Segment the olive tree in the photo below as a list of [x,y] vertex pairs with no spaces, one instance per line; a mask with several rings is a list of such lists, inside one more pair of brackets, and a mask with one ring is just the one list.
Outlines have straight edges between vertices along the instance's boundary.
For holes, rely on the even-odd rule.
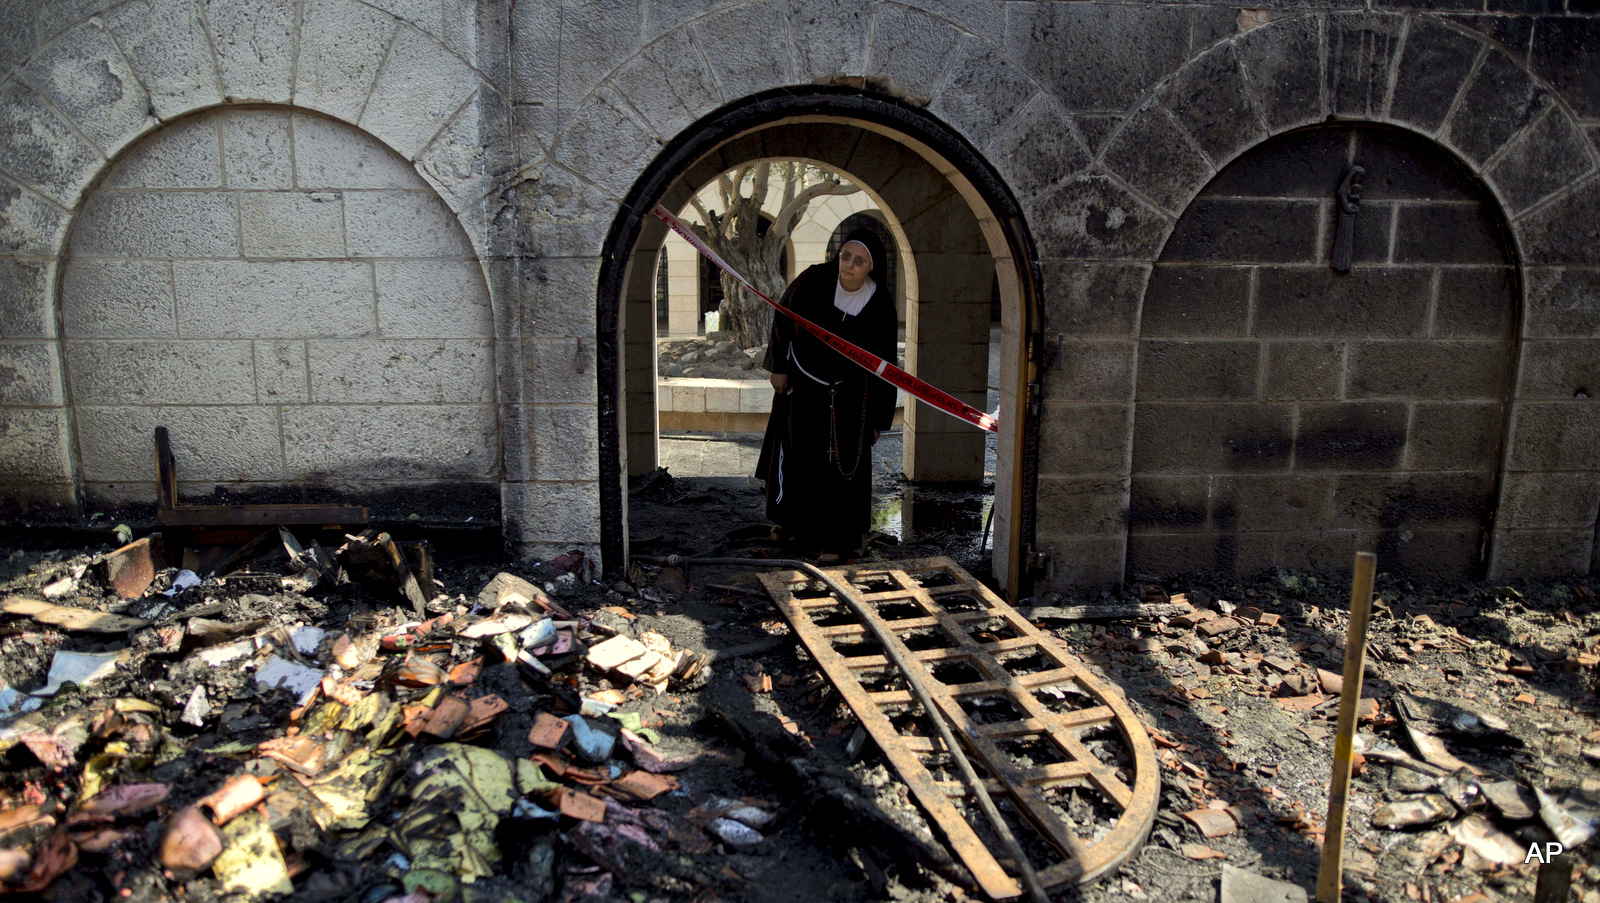
[[[691,227],[715,252],[770,297],[778,299],[787,284],[781,258],[791,233],[813,200],[823,196],[853,194],[861,189],[841,178],[837,173],[809,164],[792,161],[758,160],[719,175],[714,182],[721,210],[711,209],[698,194],[690,202],[701,220]],[[733,340],[745,348],[761,345],[768,339],[773,313],[767,304],[725,273],[721,274],[723,297],[720,309],[723,329],[732,333]],[[763,228],[763,208],[776,201],[778,210]]]

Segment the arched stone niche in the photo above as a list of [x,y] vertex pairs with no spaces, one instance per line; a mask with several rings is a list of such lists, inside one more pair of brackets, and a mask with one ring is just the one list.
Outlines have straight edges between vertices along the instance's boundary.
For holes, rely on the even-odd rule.
[[[1466,168],[1427,139],[1397,129],[1335,124],[1289,133],[1256,146],[1223,169],[1185,209],[1151,272],[1139,324],[1127,567],[1130,574],[1194,572],[1248,573],[1273,566],[1342,571],[1357,549],[1375,550],[1386,572],[1458,579],[1482,574],[1502,454],[1514,360],[1519,290],[1509,232],[1498,206]],[[1364,195],[1354,221],[1353,266],[1344,274],[1329,266],[1340,214],[1335,192],[1352,165],[1364,167]]]
[[480,261],[449,207],[403,158],[354,127],[318,115],[284,108],[258,107],[212,110],[166,125],[122,155],[88,194],[71,232],[61,276],[60,319],[76,461],[86,501],[94,507],[155,502],[152,429],[168,426],[179,467],[179,497],[237,501],[350,499],[390,518],[421,512],[431,521],[498,517],[501,471],[491,307]]
[[[229,0],[198,6],[191,0],[100,1],[86,4],[36,4],[39,47],[6,47],[17,67],[0,89],[0,278],[5,297],[0,309],[0,474],[0,511],[37,520],[75,519],[82,514],[84,479],[62,344],[60,301],[68,234],[110,167],[131,147],[159,130],[222,105],[277,104],[322,114],[357,127],[400,156],[441,197],[482,261],[496,313],[497,361],[516,361],[515,270],[504,241],[510,230],[483,201],[509,167],[511,141],[505,100],[468,60],[491,63],[495,27],[486,6],[443,27],[442,17],[413,23],[356,0],[317,0],[271,7]],[[520,424],[519,392],[503,392],[497,422]],[[498,456],[522,468],[523,437],[509,429],[500,431],[510,452]],[[507,479],[521,477],[508,463]]]
[[1029,220],[1039,237],[1047,340],[1061,334],[1067,352],[1043,374],[1044,400],[1039,429],[1038,545],[1054,552],[1054,583],[1113,583],[1127,576],[1136,372],[1144,288],[1180,218],[1218,173],[1259,144],[1298,129],[1334,122],[1383,123],[1426,138],[1465,167],[1506,219],[1520,279],[1516,384],[1507,396],[1503,475],[1497,479],[1487,573],[1499,577],[1584,573],[1590,569],[1600,492],[1600,407],[1574,388],[1594,380],[1596,321],[1590,270],[1600,259],[1594,213],[1600,208],[1599,154],[1559,91],[1482,34],[1430,13],[1347,12],[1289,14],[1218,42],[1154,86],[1110,130],[1092,165],[1035,198]]

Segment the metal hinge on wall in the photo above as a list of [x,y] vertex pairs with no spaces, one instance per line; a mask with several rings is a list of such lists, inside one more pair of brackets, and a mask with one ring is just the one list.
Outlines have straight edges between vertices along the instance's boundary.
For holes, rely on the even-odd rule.
[[1047,579],[1053,575],[1053,547],[1047,547],[1042,550],[1035,549],[1031,544],[1025,544],[1022,550],[1022,563],[1024,568],[1030,572],[1043,574]]

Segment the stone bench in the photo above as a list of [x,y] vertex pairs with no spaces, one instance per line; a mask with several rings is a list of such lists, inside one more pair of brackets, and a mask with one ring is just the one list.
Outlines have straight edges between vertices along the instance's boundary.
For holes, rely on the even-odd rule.
[[[764,433],[774,392],[766,379],[741,380],[682,377],[657,379],[659,429],[737,433]],[[900,391],[895,416],[895,428],[903,422],[904,393]]]

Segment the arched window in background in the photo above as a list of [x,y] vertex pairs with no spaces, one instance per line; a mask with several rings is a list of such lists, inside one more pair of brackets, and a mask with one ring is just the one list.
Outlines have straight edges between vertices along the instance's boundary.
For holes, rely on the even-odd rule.
[[[878,218],[867,212],[858,212],[844,219],[834,230],[827,245],[826,259],[832,259],[843,243],[846,235],[858,228],[870,229],[877,235],[886,250],[888,258],[882,265],[882,272],[887,275],[887,284],[897,287],[901,284],[897,278],[898,264],[895,239],[886,224]],[[875,272],[875,280],[881,282],[886,281],[878,277]],[[877,270],[879,265],[875,262],[874,269]]]

